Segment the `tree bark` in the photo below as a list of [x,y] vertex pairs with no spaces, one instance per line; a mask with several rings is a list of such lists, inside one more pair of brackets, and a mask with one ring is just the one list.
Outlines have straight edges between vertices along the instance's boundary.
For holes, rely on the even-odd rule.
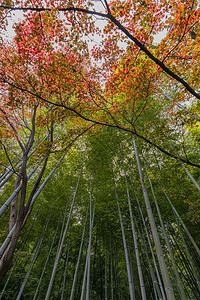
[[[9,225],[9,230],[10,232],[16,222],[17,216],[17,206],[19,195],[18,193],[13,200],[11,204],[10,214]],[[19,177],[18,175],[15,181],[14,188],[14,192],[20,184],[21,180],[21,177],[22,173],[20,169],[19,173]]]

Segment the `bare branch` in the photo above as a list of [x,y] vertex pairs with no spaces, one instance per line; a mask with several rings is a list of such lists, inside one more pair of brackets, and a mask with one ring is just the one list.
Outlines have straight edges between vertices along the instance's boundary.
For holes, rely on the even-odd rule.
[[132,134],[139,137],[149,144],[150,144],[158,149],[162,152],[171,157],[179,160],[190,165],[200,168],[200,164],[194,163],[177,155],[171,153],[157,145],[151,141],[147,138],[137,133],[135,129],[133,128],[132,130],[128,128],[124,127],[122,127],[116,124],[116,125],[111,124],[97,121],[91,119],[83,115],[76,110],[72,108],[65,106],[67,105],[52,102],[52,101],[47,100],[39,95],[37,95],[30,91],[24,88],[19,87],[15,85],[12,83],[10,83],[4,79],[4,81],[17,89],[22,90],[20,91],[26,92],[39,99],[46,103],[57,106],[57,107],[61,107],[72,112],[84,120],[98,125],[105,126],[113,128],[116,128]]
[[111,11],[107,1],[108,0],[104,0],[107,10],[109,15],[111,15]]
[[3,113],[6,120],[12,129],[17,140],[22,150],[23,151],[24,151],[24,147],[20,140],[17,132],[16,129],[12,123],[7,116],[7,113],[1,108],[0,107],[0,111]]
[[3,147],[7,158],[12,168],[12,170],[15,174],[21,178],[22,178],[16,171],[12,163],[12,161],[11,161],[6,148],[2,141],[0,141],[0,143],[1,143]]

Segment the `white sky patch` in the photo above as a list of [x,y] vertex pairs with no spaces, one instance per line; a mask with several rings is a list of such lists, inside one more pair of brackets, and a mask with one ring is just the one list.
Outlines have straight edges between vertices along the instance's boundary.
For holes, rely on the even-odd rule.
[[167,33],[167,29],[166,29],[161,32],[155,35],[154,36],[154,41],[153,39],[154,44],[159,44],[162,40],[162,39],[166,37]]

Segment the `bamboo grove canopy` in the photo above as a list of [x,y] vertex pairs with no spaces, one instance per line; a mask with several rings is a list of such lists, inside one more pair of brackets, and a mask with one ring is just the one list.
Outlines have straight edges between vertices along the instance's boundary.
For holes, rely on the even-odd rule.
[[200,227],[199,182],[200,170],[199,147],[200,136],[199,127],[199,90],[200,10],[198,1],[80,1],[0,1],[1,30],[0,67],[0,126],[0,223],[0,299],[143,299],[200,299]]

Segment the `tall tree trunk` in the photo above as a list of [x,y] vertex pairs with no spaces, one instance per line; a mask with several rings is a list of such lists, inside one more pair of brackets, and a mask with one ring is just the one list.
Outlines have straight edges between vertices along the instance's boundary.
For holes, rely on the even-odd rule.
[[129,210],[131,221],[131,225],[133,238],[135,250],[136,259],[137,263],[137,268],[139,277],[141,294],[143,300],[146,300],[145,284],[144,283],[143,276],[140,259],[139,251],[138,247],[137,238],[136,232],[134,224],[134,218],[131,205],[130,196],[129,192],[127,179],[126,172],[122,155],[121,150],[120,151],[121,157],[125,179],[126,188],[128,201]]
[[49,219],[47,219],[46,223],[45,228],[44,228],[39,240],[33,256],[28,270],[26,274],[23,282],[20,288],[20,290],[17,296],[16,300],[20,300],[21,297],[26,284],[30,275],[32,269],[36,260],[41,246],[44,238],[44,235],[48,226],[49,222]]
[[[168,195],[165,191],[165,190],[156,176],[152,170],[151,169],[153,176],[154,174],[154,177],[160,186],[162,191],[163,191],[164,194],[172,209],[174,213],[180,222],[189,238],[195,249],[199,256],[200,258],[200,250],[190,233],[187,228],[179,214],[173,205]],[[144,161],[147,163],[148,167],[149,165],[146,160]]]
[[65,288],[67,275],[68,263],[69,256],[70,250],[70,244],[69,242],[68,248],[66,260],[65,265],[65,270],[63,282],[61,297],[59,298],[58,299],[59,295],[58,293],[57,299],[63,300],[64,298]]
[[95,210],[96,202],[96,198],[95,201],[93,210],[93,214],[92,211],[92,205],[91,192],[93,191],[90,191],[90,226],[89,239],[88,252],[88,256],[87,261],[88,259],[87,266],[87,275],[86,292],[86,300],[89,300],[90,296],[90,271],[91,259],[91,255],[92,237],[93,228],[94,222]]
[[81,242],[79,252],[77,261],[76,265],[75,274],[74,272],[73,282],[71,290],[70,300],[74,300],[75,295],[75,291],[77,279],[79,267],[80,266],[80,262],[82,251],[84,239],[86,229],[88,214],[88,210],[87,208],[86,218],[83,230]]
[[[53,239],[50,246],[46,260],[41,274],[36,290],[34,295],[33,300],[36,300],[39,290],[41,286],[42,282],[46,269],[47,265],[49,261],[50,255],[55,241],[57,233],[60,223],[60,222],[59,222],[56,229]],[[61,221],[61,219],[59,220]]]
[[46,295],[45,300],[48,300],[50,297],[51,291],[52,289],[55,276],[58,264],[62,251],[63,246],[66,234],[68,230],[69,224],[71,217],[73,209],[77,194],[80,181],[82,173],[84,163],[85,159],[85,151],[82,164],[78,180],[75,192],[71,206],[67,222],[62,238],[58,253],[57,253],[54,264],[52,272],[51,277],[48,288]]
[[158,279],[159,287],[161,291],[163,299],[166,300],[166,296],[164,291],[163,286],[159,272],[158,267],[154,253],[152,247],[150,238],[146,224],[144,218],[142,210],[138,199],[134,188],[132,182],[131,183],[132,187],[135,194],[135,196],[138,206],[142,221],[145,231],[147,238],[148,243],[152,258],[156,273]]
[[47,177],[42,184],[35,193],[32,198],[33,199],[29,198],[29,205],[27,208],[25,205],[26,188],[27,180],[27,176],[26,176],[24,181],[24,179],[22,179],[22,187],[21,196],[18,215],[17,220],[11,231],[9,233],[4,243],[0,249],[0,278],[2,278],[6,273],[8,271],[12,264],[12,260],[15,248],[22,229],[25,224],[30,213],[33,205],[35,201],[48,181],[56,170],[61,162],[64,158],[66,154],[67,153],[65,153],[58,162],[54,168]]
[[180,297],[180,299],[187,300],[183,286],[178,270],[176,264],[174,257],[169,240],[166,232],[162,218],[158,204],[154,191],[152,183],[147,169],[146,166],[145,166],[147,174],[151,188],[154,199],[154,200],[159,218],[161,226],[162,231],[164,235],[165,240],[172,264],[174,273],[175,275],[176,281],[178,285]]
[[157,230],[150,203],[146,187],[144,183],[144,181],[141,167],[136,145],[135,140],[133,137],[133,141],[135,152],[137,163],[139,174],[143,192],[144,197],[147,211],[152,232],[157,254],[158,259],[161,271],[164,284],[167,297],[170,300],[175,300],[175,298],[174,294],[169,275],[167,267],[165,262],[161,245]]
[[126,264],[127,271],[128,277],[129,288],[130,298],[131,300],[135,300],[135,296],[133,284],[131,273],[129,260],[126,241],[125,235],[123,222],[121,213],[121,209],[120,209],[118,196],[117,191],[116,184],[113,176],[115,191],[115,192],[117,203],[118,210],[120,222],[122,234],[122,237],[124,249]]
[[105,300],[108,300],[108,287],[107,284],[108,286],[107,273],[107,246],[106,244],[105,255]]
[[194,178],[187,168],[182,164],[182,167],[185,171],[188,176],[191,180],[195,186],[199,191],[200,193],[200,186],[199,185]]

